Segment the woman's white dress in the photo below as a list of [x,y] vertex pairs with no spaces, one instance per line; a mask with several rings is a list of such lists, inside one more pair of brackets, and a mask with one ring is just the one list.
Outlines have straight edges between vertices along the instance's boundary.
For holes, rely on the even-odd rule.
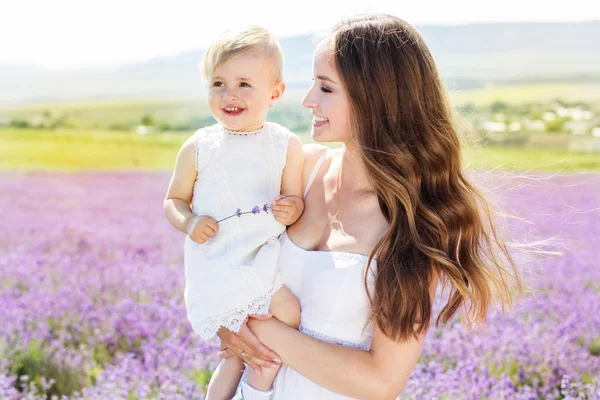
[[242,213],[258,207],[260,213],[235,216],[219,223],[219,231],[204,244],[198,244],[186,236],[184,249],[185,281],[184,295],[188,318],[195,333],[206,339],[212,339],[221,325],[237,333],[248,314],[264,314],[268,312],[271,296],[282,284],[277,265],[280,247],[279,237],[286,227],[275,220],[271,212],[264,211],[263,206],[272,204],[276,195],[280,194],[282,173],[286,162],[288,140],[294,134],[278,124],[265,122],[264,129],[258,134],[246,136],[237,136],[226,133],[219,124],[198,130],[194,135],[197,177],[193,189],[192,211],[196,215],[207,215],[219,220],[236,213],[239,208]]
[[[368,324],[363,332],[363,327],[370,317],[370,307],[364,284],[364,275],[368,257],[360,254],[330,251],[308,251],[299,247],[284,233],[280,239],[279,269],[285,284],[299,299],[301,306],[301,322],[300,331],[325,341],[368,351],[371,344],[373,328],[372,324]],[[247,400],[271,398],[275,400],[340,400],[349,398],[323,388],[289,367],[283,365],[277,376],[270,396],[248,388],[245,374],[234,398]],[[331,154],[328,149],[316,164],[304,193],[305,198],[322,163]],[[370,268],[369,287],[372,288],[376,265],[374,260]]]

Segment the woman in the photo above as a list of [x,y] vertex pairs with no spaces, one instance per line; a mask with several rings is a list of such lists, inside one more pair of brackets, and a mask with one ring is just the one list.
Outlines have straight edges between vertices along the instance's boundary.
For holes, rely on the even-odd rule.
[[[305,210],[301,218],[282,235],[279,265],[285,282],[298,298],[302,308],[301,326],[298,331],[274,319],[251,318],[238,334],[223,330],[219,334],[222,341],[222,358],[240,354],[246,363],[257,369],[283,363],[271,392],[259,392],[242,382],[236,398],[311,399],[391,399],[399,396],[419,357],[431,318],[434,295],[440,279],[451,286],[450,298],[438,316],[436,324],[447,322],[460,307],[467,326],[483,323],[495,296],[504,304],[513,305],[507,279],[513,275],[520,293],[523,285],[505,245],[497,238],[488,204],[462,172],[458,134],[446,94],[431,55],[419,34],[408,23],[389,15],[359,16],[336,25],[329,37],[318,45],[314,57],[314,84],[302,102],[314,114],[312,136],[316,142],[341,142],[344,148],[333,151],[318,145],[305,146]],[[504,269],[501,256],[508,262],[511,270]]]

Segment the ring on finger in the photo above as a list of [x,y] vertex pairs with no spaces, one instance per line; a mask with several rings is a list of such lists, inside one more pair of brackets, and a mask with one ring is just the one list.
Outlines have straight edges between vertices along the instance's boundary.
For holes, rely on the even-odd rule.
[[245,350],[244,352],[243,350],[240,355],[240,357],[242,357],[243,358],[246,354]]

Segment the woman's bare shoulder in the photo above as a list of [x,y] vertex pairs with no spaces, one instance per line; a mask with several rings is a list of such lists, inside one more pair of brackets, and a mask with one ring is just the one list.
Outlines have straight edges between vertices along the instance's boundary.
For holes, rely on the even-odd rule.
[[325,151],[329,148],[325,146],[315,143],[311,143],[307,144],[303,145],[304,152],[306,157],[310,157],[310,158],[314,157],[316,161],[323,153]]
[[307,144],[303,145],[304,157],[304,174],[310,174],[316,164],[318,160],[322,155],[329,147],[314,143],[310,143],[312,144]]

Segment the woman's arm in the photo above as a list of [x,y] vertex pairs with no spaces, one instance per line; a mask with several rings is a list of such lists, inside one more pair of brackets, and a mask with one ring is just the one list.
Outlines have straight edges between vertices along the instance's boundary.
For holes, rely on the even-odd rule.
[[[348,396],[361,399],[395,399],[402,391],[414,368],[422,349],[425,333],[421,334],[417,340],[411,339],[401,343],[393,341],[383,334],[380,329],[374,327],[371,349],[366,351],[341,346],[321,341],[291,328],[275,319],[270,319],[261,321],[250,319],[248,325],[260,341],[278,354],[282,362],[324,388]],[[438,278],[435,274],[429,291],[433,302]]]
[[283,363],[300,373],[317,384],[331,391],[347,396],[360,399],[394,399],[399,395],[407,381],[421,352],[424,335],[420,336],[418,341],[413,339],[403,343],[396,343],[387,338],[378,328],[374,329],[371,351],[365,351],[324,342],[293,329],[273,318],[265,321],[250,320],[248,325],[262,343],[278,353]]

